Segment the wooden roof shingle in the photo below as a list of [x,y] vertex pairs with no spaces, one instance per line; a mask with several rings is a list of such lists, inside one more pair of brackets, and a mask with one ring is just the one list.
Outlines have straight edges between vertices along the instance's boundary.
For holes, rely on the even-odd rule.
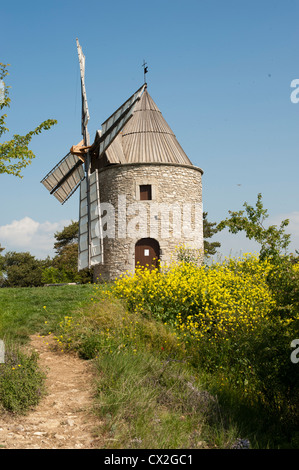
[[145,88],[145,89],[140,99],[135,106],[133,115],[106,151],[108,161],[113,164],[134,163],[153,163],[157,162],[189,165],[193,165],[177,140],[173,132],[163,117],[161,112]]

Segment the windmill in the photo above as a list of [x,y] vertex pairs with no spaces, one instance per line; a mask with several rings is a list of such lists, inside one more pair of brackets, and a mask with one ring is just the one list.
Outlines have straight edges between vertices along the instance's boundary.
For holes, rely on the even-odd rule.
[[104,262],[103,237],[101,219],[100,192],[98,170],[91,171],[91,162],[100,159],[125,125],[132,118],[134,108],[147,84],[143,85],[112,114],[102,125],[102,129],[97,131],[93,144],[91,146],[87,125],[90,119],[85,87],[85,57],[77,38],[76,41],[80,68],[82,105],[81,130],[83,139],[77,145],[73,145],[65,157],[40,181],[58,201],[63,205],[80,186],[79,220],[78,269],[90,268],[95,265]]

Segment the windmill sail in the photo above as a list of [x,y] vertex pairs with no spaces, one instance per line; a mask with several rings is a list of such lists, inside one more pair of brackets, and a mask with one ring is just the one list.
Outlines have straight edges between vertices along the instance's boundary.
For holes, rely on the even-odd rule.
[[[79,220],[78,256],[78,270],[91,267],[92,259],[92,243],[93,241],[92,232],[93,212],[97,212],[99,207],[99,190],[97,182],[97,172],[95,172],[96,176],[96,180],[94,181],[95,175],[90,172],[90,154],[87,150],[85,162],[85,175],[80,184],[80,197]],[[76,38],[80,69],[81,81],[82,105],[81,131],[82,133],[84,145],[89,147],[90,139],[87,127],[89,119],[89,113],[86,94],[85,83],[85,57],[78,40]],[[94,202],[91,198],[91,190],[94,190],[94,185],[98,191],[97,197]],[[98,255],[98,262],[102,262],[102,246],[100,243],[100,249]]]
[[98,150],[98,157],[100,157],[106,150],[124,126],[132,116],[134,107],[137,101],[139,101],[141,95],[146,85],[143,85],[105,121],[102,125],[102,129],[101,136],[98,140],[94,145],[94,149]]
[[76,156],[70,153],[68,153],[43,179],[41,182],[58,200],[62,204],[74,193],[79,186],[80,182],[84,176],[83,162]]
[[78,39],[76,39],[80,69],[81,81],[82,106],[82,111],[81,130],[83,137],[84,141],[84,145],[89,145],[89,135],[87,129],[87,125],[90,118],[87,100],[85,85],[85,57],[83,53],[82,48],[79,43]]
[[85,177],[80,184],[80,194],[79,217],[79,224],[78,259],[78,271],[89,267],[89,230],[88,211],[87,188],[87,180]]
[[[51,170],[41,182],[62,204],[66,202],[79,186],[81,181],[84,177],[83,161],[76,155],[70,152]],[[85,58],[78,40],[76,38],[79,61],[81,80],[82,104],[82,109],[81,130],[83,137],[83,143],[85,147],[89,147],[89,136],[87,126],[90,117],[88,108],[85,85]],[[85,170],[88,171],[89,163],[89,156],[87,152],[85,160]],[[77,147],[81,147],[79,143]]]
[[81,181],[80,188],[79,240],[78,249],[79,249],[78,270],[81,270],[85,268],[90,268],[96,264],[102,263],[104,262],[103,258],[104,254],[100,206],[98,174],[98,170],[95,170],[90,176],[89,182],[90,192],[88,199],[87,186],[87,178],[85,178]]
[[90,243],[90,265],[91,267],[99,263],[104,263],[103,239],[103,235],[101,217],[100,194],[98,174],[98,170],[95,170],[90,177]]

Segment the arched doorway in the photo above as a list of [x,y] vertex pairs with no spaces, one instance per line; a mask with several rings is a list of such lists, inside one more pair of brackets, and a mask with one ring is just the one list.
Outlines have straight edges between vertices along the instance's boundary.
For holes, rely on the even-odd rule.
[[158,264],[160,256],[160,247],[158,241],[154,239],[150,238],[143,238],[138,241],[135,246],[135,267],[139,266],[145,267],[151,269],[158,267]]

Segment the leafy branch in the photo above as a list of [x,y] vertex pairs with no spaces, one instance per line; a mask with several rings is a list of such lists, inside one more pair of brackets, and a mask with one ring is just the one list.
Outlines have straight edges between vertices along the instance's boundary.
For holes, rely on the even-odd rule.
[[[14,134],[12,139],[6,142],[0,143],[0,173],[7,173],[22,178],[21,172],[23,168],[29,165],[35,156],[33,152],[28,147],[33,136],[39,134],[44,130],[49,130],[57,121],[53,119],[48,119],[34,129],[23,136],[22,135]],[[0,84],[1,88],[0,101],[0,108],[1,110],[6,107],[10,107],[9,89],[10,87],[5,84],[4,79],[8,74],[7,68],[9,64],[4,64],[0,63]],[[6,122],[7,114],[2,114],[0,117],[0,137],[4,134],[10,130],[6,126]]]
[[288,218],[282,221],[279,227],[272,225],[267,228],[264,226],[264,222],[268,216],[267,209],[264,209],[262,201],[262,196],[259,192],[255,207],[251,206],[245,202],[244,204],[245,210],[233,212],[234,211],[229,211],[230,217],[220,222],[216,228],[220,231],[227,227],[230,233],[236,234],[241,231],[245,232],[247,238],[252,239],[261,244],[260,257],[262,258],[279,256],[283,250],[286,250],[290,243],[290,234],[285,234],[285,228],[289,223]]

